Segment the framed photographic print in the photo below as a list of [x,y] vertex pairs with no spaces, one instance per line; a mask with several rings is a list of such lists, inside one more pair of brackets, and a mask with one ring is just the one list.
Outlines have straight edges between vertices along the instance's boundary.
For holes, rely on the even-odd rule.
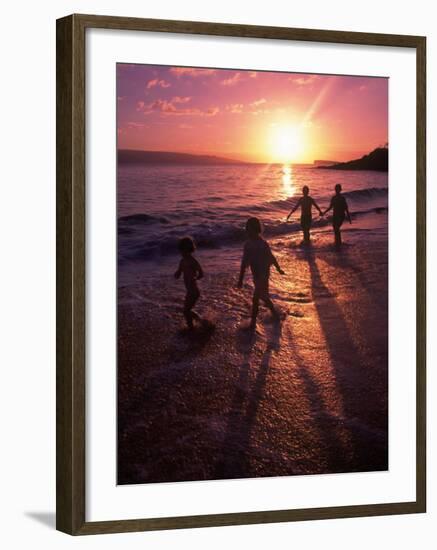
[[424,37],[77,15],[57,21],[57,529],[73,535],[426,512],[425,387],[425,256],[426,62]]

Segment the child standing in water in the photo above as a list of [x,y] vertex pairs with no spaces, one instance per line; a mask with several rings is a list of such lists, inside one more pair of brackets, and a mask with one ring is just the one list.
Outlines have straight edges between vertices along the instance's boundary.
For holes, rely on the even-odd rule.
[[350,214],[347,203],[345,197],[341,194],[342,188],[341,184],[335,184],[335,195],[331,199],[330,206],[325,210],[324,215],[333,208],[333,217],[332,221],[335,239],[335,244],[338,248],[342,244],[341,233],[341,227],[346,216],[350,224],[352,223]]
[[194,241],[190,237],[186,237],[179,240],[178,247],[182,257],[178,268],[174,275],[177,280],[183,274],[184,283],[186,288],[186,293],[183,312],[185,318],[189,329],[193,329],[193,320],[202,321],[197,313],[192,310],[200,296],[200,292],[196,281],[203,277],[203,271],[198,261],[193,256],[195,249]]
[[279,315],[272,302],[269,295],[269,288],[270,266],[274,265],[278,272],[283,276],[284,272],[280,267],[270,248],[269,244],[261,237],[262,230],[261,223],[258,218],[253,217],[248,219],[246,225],[246,231],[248,238],[245,244],[238,283],[238,288],[242,287],[246,268],[250,267],[253,276],[254,288],[252,307],[250,329],[256,328],[256,322],[259,306],[260,298],[270,310],[275,319],[279,319]]
[[310,240],[310,230],[312,222],[312,208],[313,206],[318,210],[320,215],[323,215],[321,210],[313,198],[309,194],[309,187],[305,185],[302,189],[303,196],[299,199],[297,203],[287,216],[287,222],[291,215],[301,206],[301,217],[300,221],[303,233],[304,239],[304,244],[309,244]]

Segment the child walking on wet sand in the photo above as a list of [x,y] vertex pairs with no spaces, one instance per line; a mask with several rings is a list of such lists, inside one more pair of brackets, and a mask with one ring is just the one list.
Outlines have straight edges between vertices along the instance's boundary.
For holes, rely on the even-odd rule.
[[183,312],[189,329],[194,329],[193,320],[200,322],[201,318],[193,309],[200,296],[200,292],[196,281],[203,277],[203,271],[198,261],[193,256],[195,249],[194,241],[190,237],[186,237],[179,240],[178,247],[182,257],[178,268],[174,275],[177,280],[183,273],[183,278],[186,289],[186,293]]
[[284,274],[272,252],[269,245],[261,236],[262,230],[261,221],[257,218],[253,217],[248,219],[246,225],[247,240],[245,244],[238,283],[238,288],[242,288],[245,271],[249,266],[252,273],[254,285],[254,291],[252,304],[251,321],[250,327],[254,329],[256,325],[256,321],[259,307],[260,298],[270,310],[275,319],[279,319],[279,315],[270,298],[269,293],[269,288],[270,266],[274,265],[278,272],[282,275]]

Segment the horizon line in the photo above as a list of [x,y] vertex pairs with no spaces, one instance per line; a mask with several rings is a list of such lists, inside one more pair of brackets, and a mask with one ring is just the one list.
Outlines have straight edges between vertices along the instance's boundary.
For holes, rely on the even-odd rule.
[[353,157],[346,161],[340,161],[336,159],[313,159],[312,162],[304,162],[280,160],[271,161],[265,160],[243,160],[240,158],[236,158],[233,156],[227,156],[226,152],[224,154],[217,152],[194,153],[190,151],[181,151],[157,149],[141,149],[121,148],[117,147],[117,154],[122,151],[136,152],[141,153],[154,153],[171,154],[215,158],[241,164],[256,164],[303,165],[313,166],[315,164],[319,162],[340,163],[349,162],[365,156],[378,149],[388,149],[388,144],[379,145],[368,151],[361,154],[361,157]]

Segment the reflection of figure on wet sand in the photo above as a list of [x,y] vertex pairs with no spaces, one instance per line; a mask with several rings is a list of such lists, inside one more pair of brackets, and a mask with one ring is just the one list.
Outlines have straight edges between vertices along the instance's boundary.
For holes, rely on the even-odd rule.
[[300,207],[301,209],[301,216],[300,221],[303,233],[304,239],[304,244],[309,244],[310,240],[310,230],[312,222],[312,207],[314,206],[318,211],[320,215],[322,215],[322,211],[319,207],[315,201],[309,194],[309,187],[305,185],[302,189],[303,196],[300,198],[292,210],[291,210],[286,219],[288,221],[291,215]]
[[270,248],[269,244],[261,237],[262,229],[261,223],[258,218],[249,218],[246,224],[246,230],[248,238],[244,246],[244,250],[238,283],[238,288],[242,288],[245,271],[249,266],[252,273],[254,285],[254,291],[252,303],[251,324],[251,328],[254,329],[256,325],[260,298],[270,310],[275,319],[279,319],[279,315],[270,298],[269,291],[270,265],[274,265],[278,272],[283,275],[284,274]]
[[332,209],[333,211],[333,217],[332,221],[335,238],[335,242],[336,246],[340,246],[342,244],[341,231],[341,227],[346,216],[350,224],[352,222],[351,217],[348,208],[347,202],[345,198],[341,193],[343,187],[339,184],[335,184],[335,195],[331,199],[330,206],[323,212],[323,216]]

